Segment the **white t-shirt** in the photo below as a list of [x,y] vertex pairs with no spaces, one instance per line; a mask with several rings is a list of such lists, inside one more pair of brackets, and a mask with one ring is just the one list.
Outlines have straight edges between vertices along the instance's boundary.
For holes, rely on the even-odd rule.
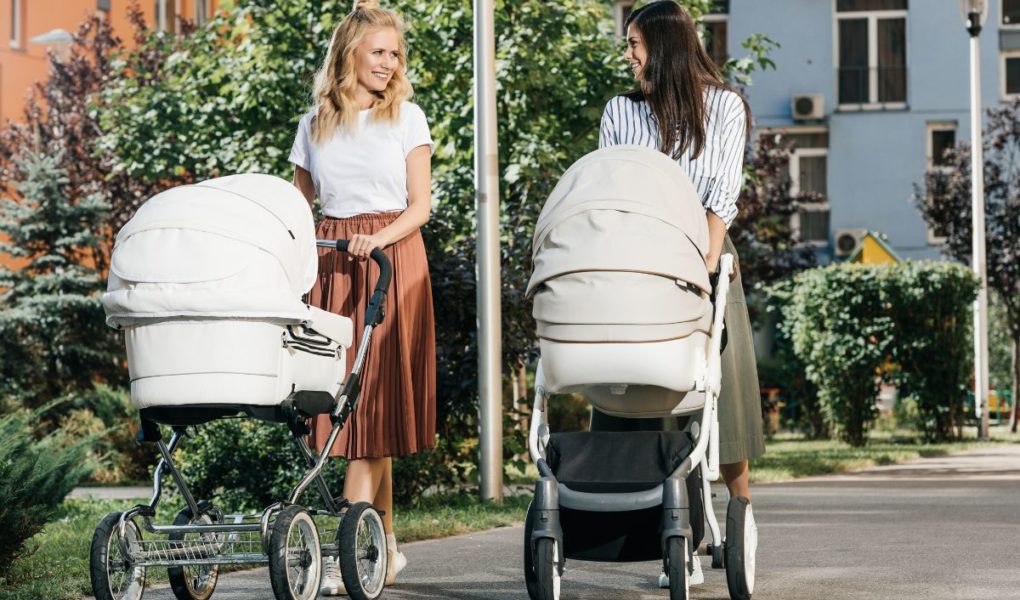
[[416,104],[405,101],[401,104],[399,119],[393,122],[369,121],[370,110],[359,111],[356,132],[336,132],[331,139],[315,145],[311,137],[311,121],[315,114],[314,109],[302,117],[289,157],[290,162],[309,171],[325,215],[339,219],[361,214],[401,211],[408,207],[406,156],[418,146],[428,145],[431,153],[434,147],[424,112]]

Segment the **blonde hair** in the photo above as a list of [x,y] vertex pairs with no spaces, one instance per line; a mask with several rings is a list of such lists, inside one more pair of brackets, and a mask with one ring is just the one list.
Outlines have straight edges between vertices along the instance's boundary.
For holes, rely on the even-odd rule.
[[401,103],[412,96],[413,90],[405,75],[406,65],[406,45],[403,35],[404,29],[402,21],[397,14],[380,8],[378,0],[355,0],[354,9],[337,26],[333,32],[324,62],[315,77],[313,92],[315,115],[312,124],[312,141],[317,144],[329,139],[337,130],[353,130],[357,124],[358,107],[355,102],[355,92],[358,83],[355,68],[355,52],[369,33],[378,29],[393,28],[399,34],[399,64],[385,90],[376,94],[379,98],[372,108],[369,119],[383,121],[394,121],[398,119]]

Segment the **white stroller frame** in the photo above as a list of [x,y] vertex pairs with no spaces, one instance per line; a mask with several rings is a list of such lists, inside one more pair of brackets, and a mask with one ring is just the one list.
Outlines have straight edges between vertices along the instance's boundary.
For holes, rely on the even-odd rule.
[[[132,398],[142,415],[138,441],[155,443],[161,457],[153,475],[151,500],[127,510],[108,514],[95,529],[90,552],[90,575],[96,600],[141,600],[147,567],[167,567],[173,593],[181,600],[207,600],[213,594],[220,564],[268,564],[273,593],[280,600],[312,600],[318,596],[323,559],[337,559],[349,596],[358,600],[375,600],[384,591],[388,557],[381,515],[371,504],[333,496],[321,472],[339,434],[356,408],[361,390],[360,380],[374,331],[384,318],[383,309],[392,276],[392,266],[383,251],[376,249],[369,255],[380,271],[366,310],[364,326],[353,365],[340,385],[335,374],[327,391],[319,379],[286,379],[288,394],[274,395],[275,380],[258,373],[268,383],[258,399],[248,395],[253,388],[242,387],[231,397],[229,389],[206,393],[202,384],[179,387],[203,398],[175,406],[172,383],[160,397],[151,386]],[[303,476],[285,500],[275,502],[257,514],[226,514],[209,502],[196,500],[172,457],[186,436],[188,427],[239,413],[288,426],[306,466]],[[295,360],[317,360],[319,372],[345,368],[344,349],[352,341],[337,322],[350,320],[305,306],[294,286],[278,290],[280,298],[296,304],[289,314],[308,321],[295,324],[294,317],[272,305],[267,322],[276,336],[269,350]],[[348,240],[315,240],[311,213],[293,185],[268,176],[254,175],[231,180],[236,183],[246,177],[291,210],[292,223],[286,223],[275,214],[269,219],[286,244],[292,242],[304,252],[302,261],[281,264],[303,270],[298,288],[310,289],[318,262],[315,247],[347,252]],[[130,294],[141,288],[146,310],[168,311],[166,307],[144,297],[144,288],[112,279],[111,292],[103,299],[108,313],[129,323],[149,323],[162,328],[163,313],[146,321],[145,312],[129,313]],[[186,505],[170,526],[153,524],[167,474],[172,477]],[[329,415],[332,426],[324,447],[316,454],[304,439],[311,432],[306,421],[319,415]],[[313,483],[321,498],[323,509],[309,509],[298,504],[303,494]],[[322,539],[314,517],[338,519],[340,524]],[[166,350],[156,345],[156,362],[172,363],[181,347]],[[215,288],[205,305],[219,311],[219,299],[230,296]],[[165,220],[169,232],[188,231],[177,213],[176,219]],[[203,330],[196,339],[210,343],[220,329]],[[159,424],[169,425],[173,432],[168,442],[163,439]],[[256,239],[262,253],[276,241]],[[215,319],[193,321],[185,317],[186,324],[221,323]],[[257,321],[255,317],[241,317],[236,321],[243,325]],[[165,539],[142,539],[143,531]],[[247,367],[253,354],[243,355]],[[253,209],[264,220],[268,213]],[[231,398],[211,403],[208,398]]]
[[[699,541],[693,523],[708,522],[707,552],[714,568],[726,567],[732,600],[749,600],[753,589],[753,555],[747,554],[742,535],[745,511],[750,510],[745,498],[732,498],[726,517],[739,512],[730,543],[724,542],[712,503],[711,483],[720,477],[718,405],[726,304],[735,267],[733,254],[720,257],[718,278],[710,285],[691,283],[693,293],[704,294],[711,286],[714,309],[699,338],[686,339],[684,333],[646,336],[651,354],[689,342],[691,365],[685,366],[681,377],[671,380],[651,372],[672,364],[655,359],[651,370],[633,365],[652,356],[643,350],[619,369],[610,364],[618,351],[629,353],[628,345],[642,346],[641,330],[633,328],[620,335],[621,328],[646,323],[671,324],[655,312],[656,321],[640,312],[630,319],[616,311],[605,321],[594,320],[593,313],[622,297],[602,286],[628,270],[652,280],[674,279],[680,288],[704,275],[680,275],[676,269],[698,269],[702,258],[688,259],[663,244],[661,232],[698,218],[694,189],[675,163],[659,153],[635,146],[599,150],[577,161],[550,196],[537,225],[534,244],[535,270],[527,293],[535,295],[535,314],[545,355],[537,362],[528,451],[540,474],[525,525],[524,572],[531,600],[557,600],[567,552],[579,560],[645,560],[660,555],[646,544],[652,536],[645,527],[639,537],[618,543],[609,541],[619,527],[634,527],[661,513],[659,537],[664,573],[668,576],[671,600],[687,600]],[[557,479],[555,462],[550,457],[549,399],[554,393],[581,392],[596,408],[606,406],[607,414],[628,419],[662,415],[701,417],[688,428],[694,445],[684,457],[674,449],[667,476],[657,486],[627,482],[611,491],[581,491]],[[612,526],[603,537],[596,536],[565,545],[565,525],[561,525],[560,508],[570,509],[572,536],[582,533],[578,524]],[[641,204],[641,199],[661,190],[678,190],[685,202],[674,214],[658,210],[655,203]],[[608,250],[592,260],[587,253],[599,253],[608,244],[651,255],[649,268]],[[617,238],[605,238],[619,222],[629,235],[647,235],[652,242],[638,242],[634,250]],[[705,252],[708,231],[689,234],[681,228],[674,233]],[[598,439],[589,434],[572,434],[585,443],[611,445],[611,436],[629,436],[629,432],[605,433]],[[601,475],[577,487],[603,485],[614,469],[600,464]],[[690,476],[700,477],[700,498],[691,498],[687,484]],[[648,176],[630,187],[614,181],[614,177]],[[649,311],[675,301],[649,296]],[[627,388],[632,385],[643,388],[628,398]],[[555,359],[556,371],[550,372],[545,362]],[[651,397],[664,397],[664,402],[646,403]],[[627,289],[629,294],[642,294],[644,288]],[[540,306],[538,292],[548,294]],[[644,448],[645,438],[632,438]],[[639,219],[648,217],[647,231]],[[556,240],[551,232],[562,227]]]

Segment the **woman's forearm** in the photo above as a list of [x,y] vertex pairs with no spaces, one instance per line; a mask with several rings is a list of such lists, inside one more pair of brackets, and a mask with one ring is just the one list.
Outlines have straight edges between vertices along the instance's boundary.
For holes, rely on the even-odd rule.
[[714,273],[718,267],[718,262],[721,256],[725,237],[727,230],[724,220],[709,209],[706,213],[709,237],[709,251],[706,257],[706,263],[710,273]]
[[429,221],[431,199],[421,199],[412,203],[391,223],[376,234],[381,240],[384,246],[388,246],[399,241]]

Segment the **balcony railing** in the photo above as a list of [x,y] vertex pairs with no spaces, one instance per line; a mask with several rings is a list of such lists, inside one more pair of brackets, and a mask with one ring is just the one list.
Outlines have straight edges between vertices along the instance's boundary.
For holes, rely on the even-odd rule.
[[896,66],[868,67],[839,67],[837,73],[839,100],[839,105],[898,104],[906,102],[907,80],[907,66]]

